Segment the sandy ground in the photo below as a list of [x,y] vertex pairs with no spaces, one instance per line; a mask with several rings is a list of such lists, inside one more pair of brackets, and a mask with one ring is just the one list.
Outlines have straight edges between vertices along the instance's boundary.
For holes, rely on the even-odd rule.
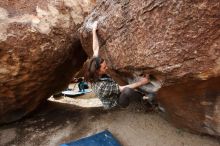
[[99,101],[92,93],[75,98],[63,97],[59,99],[49,98],[51,100],[42,105],[40,109],[32,114],[32,116],[27,117],[17,122],[0,126],[0,146],[54,146],[84,137],[101,131],[107,129],[118,139],[123,146],[220,146],[220,141],[215,138],[207,136],[196,135],[177,129],[171,125],[165,120],[159,116],[157,112],[146,112],[144,108],[137,107],[137,104],[133,104],[126,109],[108,110],[110,111],[103,110]]

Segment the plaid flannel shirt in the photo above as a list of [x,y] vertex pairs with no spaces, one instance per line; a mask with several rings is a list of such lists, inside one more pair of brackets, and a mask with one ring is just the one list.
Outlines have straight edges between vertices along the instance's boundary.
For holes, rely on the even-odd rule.
[[99,79],[99,80],[93,83],[92,84],[92,89],[96,95],[101,101],[105,109],[108,109],[114,107],[118,105],[118,98],[120,94],[119,86],[113,79],[108,76],[104,75],[106,76]]

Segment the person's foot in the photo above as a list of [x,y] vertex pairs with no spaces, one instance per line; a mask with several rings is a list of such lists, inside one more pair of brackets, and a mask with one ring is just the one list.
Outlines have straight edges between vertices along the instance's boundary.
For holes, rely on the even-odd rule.
[[148,100],[146,101],[152,102],[154,99],[155,98],[155,94],[153,93],[148,93],[147,95],[143,96],[143,100]]
[[148,100],[150,98],[147,96],[143,96],[143,100]]

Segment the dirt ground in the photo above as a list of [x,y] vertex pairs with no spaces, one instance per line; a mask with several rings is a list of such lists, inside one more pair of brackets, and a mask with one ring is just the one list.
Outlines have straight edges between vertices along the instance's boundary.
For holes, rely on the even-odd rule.
[[29,116],[17,122],[0,126],[0,146],[54,146],[84,137],[101,131],[107,129],[118,139],[123,146],[220,146],[220,141],[215,138],[207,136],[196,135],[177,129],[171,125],[165,120],[159,116],[157,112],[146,112],[145,109],[133,104],[126,109],[108,110],[110,111],[103,110],[100,101],[91,93],[81,96],[72,98],[66,97],[62,97],[59,99],[50,98],[49,101],[42,105],[40,109]]

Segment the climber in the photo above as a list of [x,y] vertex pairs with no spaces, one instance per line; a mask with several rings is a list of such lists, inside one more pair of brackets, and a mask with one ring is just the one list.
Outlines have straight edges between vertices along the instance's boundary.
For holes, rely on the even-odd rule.
[[122,86],[118,85],[107,73],[108,68],[106,63],[105,60],[100,57],[99,56],[99,44],[97,35],[96,30],[97,32],[97,21],[95,21],[93,25],[92,31],[93,37],[93,56],[90,60],[89,62],[87,74],[86,76],[87,80],[91,82],[91,85],[92,89],[96,95],[101,101],[105,109],[109,109],[115,107],[126,107],[129,105],[130,101],[139,101],[143,98],[143,94],[140,93],[135,90],[134,89],[146,84],[149,83],[149,76],[147,75],[139,80],[139,81],[128,85]]

